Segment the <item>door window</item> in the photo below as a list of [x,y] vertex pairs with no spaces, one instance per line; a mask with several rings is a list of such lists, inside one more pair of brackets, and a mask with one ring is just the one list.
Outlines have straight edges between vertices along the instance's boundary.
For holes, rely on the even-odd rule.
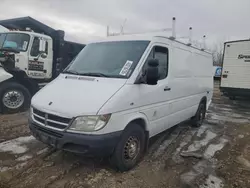
[[168,48],[160,46],[154,46],[151,51],[146,61],[145,68],[147,67],[147,64],[150,59],[158,59],[159,61],[159,80],[161,80],[167,77],[168,73]]
[[[39,47],[40,41],[38,37],[34,37],[33,43],[32,46],[30,53],[31,56],[36,57],[38,56],[40,52],[39,51]],[[45,49],[45,53],[48,54],[48,43],[46,40]]]
[[38,37],[34,37],[33,44],[32,42],[32,47],[30,53],[31,56],[37,57],[39,54],[39,45],[40,41]]

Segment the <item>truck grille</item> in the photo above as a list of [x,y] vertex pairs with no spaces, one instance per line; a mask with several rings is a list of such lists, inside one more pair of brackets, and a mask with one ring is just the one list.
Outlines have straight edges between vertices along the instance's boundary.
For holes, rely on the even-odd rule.
[[51,114],[43,112],[34,108],[33,109],[33,116],[34,120],[40,124],[41,125],[46,126],[44,127],[49,127],[57,129],[64,130],[69,124],[71,120],[71,118],[67,118],[58,116]]

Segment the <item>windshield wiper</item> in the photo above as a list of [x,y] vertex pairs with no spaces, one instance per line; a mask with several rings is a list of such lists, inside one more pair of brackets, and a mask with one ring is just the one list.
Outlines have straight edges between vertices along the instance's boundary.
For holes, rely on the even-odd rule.
[[70,70],[66,70],[62,72],[64,73],[76,75],[80,75],[81,74],[76,71]]
[[110,76],[105,74],[96,72],[97,73],[93,72],[88,72],[90,73],[81,73],[78,75],[88,76],[101,77],[110,77]]
[[62,73],[64,73],[76,75],[86,76],[101,77],[110,77],[110,76],[105,74],[96,72],[97,73],[93,72],[85,73],[80,73],[76,71],[72,70],[67,70]]

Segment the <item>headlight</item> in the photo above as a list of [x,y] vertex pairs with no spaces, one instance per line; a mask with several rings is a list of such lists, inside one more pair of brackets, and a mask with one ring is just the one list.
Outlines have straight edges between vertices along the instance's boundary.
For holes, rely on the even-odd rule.
[[111,115],[109,113],[108,115],[92,116],[82,116],[78,117],[73,121],[68,130],[69,131],[89,132],[97,131],[101,129],[106,125],[109,120]]

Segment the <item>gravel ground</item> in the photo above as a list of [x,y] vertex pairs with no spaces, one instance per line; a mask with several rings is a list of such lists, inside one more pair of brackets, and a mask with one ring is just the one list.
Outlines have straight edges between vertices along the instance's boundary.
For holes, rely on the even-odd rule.
[[12,115],[4,115],[0,116],[0,188],[59,188],[63,187],[68,188],[88,188],[92,187],[123,188],[131,187],[174,188],[182,187],[217,188],[236,188],[234,187],[245,188],[250,187],[250,102],[242,100],[231,101],[224,97],[220,96],[217,83],[216,82],[213,102],[209,109],[205,123],[199,128],[191,128],[188,122],[183,123],[155,137],[150,140],[150,147],[148,152],[138,166],[129,172],[121,173],[114,170],[110,167],[107,159],[86,158],[82,156],[62,151],[57,151],[44,145],[33,138],[30,134],[27,124],[27,113],[23,113]]

